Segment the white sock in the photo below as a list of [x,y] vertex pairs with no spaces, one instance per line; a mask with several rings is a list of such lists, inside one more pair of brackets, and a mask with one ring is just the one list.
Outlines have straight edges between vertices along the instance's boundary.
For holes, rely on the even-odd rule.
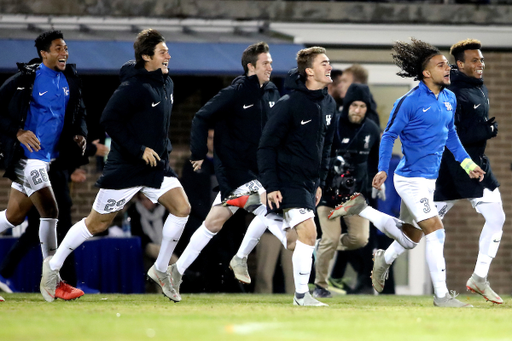
[[490,267],[493,258],[489,256],[479,252],[478,256],[474,271],[474,273],[480,277],[485,278],[487,277]]
[[397,241],[394,241],[386,250],[384,256],[385,261],[387,264],[391,264],[402,254],[407,250],[401,246]]
[[72,226],[66,235],[60,246],[55,253],[49,263],[51,270],[60,270],[65,260],[69,254],[84,242],[89,239],[93,236],[86,227],[84,218]]
[[7,220],[6,215],[6,210],[0,212],[0,234],[9,228],[14,228],[15,226]]
[[303,243],[299,241],[297,241],[292,257],[292,262],[293,266],[295,289],[296,293],[301,294],[305,293],[309,291],[308,285],[312,264],[312,257],[314,249],[314,246],[310,246]]
[[187,246],[180,257],[176,264],[177,265],[177,269],[180,274],[183,274],[193,261],[197,258],[200,253],[208,243],[216,234],[208,230],[203,222],[201,226],[195,231],[190,240]]
[[186,217],[179,217],[172,215],[170,212],[164,224],[162,234],[162,240],[160,250],[157,258],[155,262],[155,266],[158,271],[162,272],[166,272],[171,258],[175,248],[181,236],[186,224],[188,220],[188,216]]
[[267,227],[263,221],[261,220],[259,216],[255,216],[248,227],[240,246],[237,253],[237,257],[244,258],[248,256],[256,246]]
[[374,224],[374,226],[391,238],[395,240],[402,246],[406,249],[410,249],[414,248],[417,244],[410,239],[404,234],[400,228],[402,223],[401,221],[393,217],[379,211],[369,206],[360,212],[359,216],[360,216],[369,220]]
[[50,218],[40,218],[39,232],[39,236],[43,258],[44,259],[49,256],[53,256],[57,249],[57,225],[58,219]]
[[445,297],[448,292],[446,284],[446,268],[444,256],[443,254],[445,238],[445,229],[439,229],[425,236],[426,240],[426,258],[430,273],[434,289],[435,295],[439,298]]

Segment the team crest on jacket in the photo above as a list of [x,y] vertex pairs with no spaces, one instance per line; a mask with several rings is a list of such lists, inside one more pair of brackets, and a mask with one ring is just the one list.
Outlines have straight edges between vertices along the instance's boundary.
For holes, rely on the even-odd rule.
[[331,115],[326,115],[326,124],[328,127],[331,123]]
[[370,135],[366,135],[368,136],[365,136],[364,141],[365,141],[364,148],[367,149],[369,148],[369,144],[371,136]]
[[173,95],[172,93],[170,97],[171,103],[172,105],[173,103]]
[[275,104],[275,102],[273,101],[269,101],[269,107],[272,108]]
[[444,102],[444,103],[446,107],[447,111],[452,111],[452,107],[450,102]]

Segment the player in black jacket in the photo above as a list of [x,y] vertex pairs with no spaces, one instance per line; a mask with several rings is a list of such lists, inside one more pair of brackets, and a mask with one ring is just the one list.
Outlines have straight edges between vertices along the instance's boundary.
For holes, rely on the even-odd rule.
[[258,164],[263,184],[267,191],[268,205],[270,209],[283,210],[285,222],[284,227],[296,231],[298,237],[292,259],[294,272],[295,292],[293,304],[304,306],[321,306],[326,305],[310,297],[308,284],[312,263],[312,257],[316,236],[316,227],[314,221],[314,210],[320,199],[327,175],[329,155],[334,132],[333,120],[336,113],[336,103],[327,92],[326,86],[333,81],[330,76],[332,68],[324,48],[312,47],[299,51],[297,58],[298,68],[291,71],[284,85],[293,91],[290,94],[282,97],[276,104],[271,117],[264,130],[258,151]]
[[[317,210],[319,220],[322,231],[322,237],[318,245],[316,256],[315,269],[316,273],[315,280],[316,287],[313,293],[313,297],[332,297],[328,289],[327,279],[329,266],[336,250],[354,250],[362,248],[368,243],[369,235],[369,221],[359,216],[353,216],[343,217],[347,227],[347,233],[341,234],[340,218],[329,220],[328,215],[342,200],[356,192],[360,192],[369,198],[371,185],[370,181],[377,172],[380,137],[380,130],[376,123],[365,115],[371,104],[371,98],[368,86],[363,84],[352,83],[347,91],[341,115],[337,115],[333,122],[336,129],[331,150],[330,161],[330,167],[325,190]],[[372,173],[368,174],[369,164],[372,164]]]
[[498,182],[492,171],[489,160],[485,154],[486,145],[488,140],[496,136],[498,132],[497,122],[493,118],[489,118],[489,102],[487,88],[483,82],[484,58],[480,50],[481,46],[480,40],[468,39],[454,44],[449,52],[455,57],[457,68],[452,69],[450,90],[454,92],[457,98],[457,108],[455,116],[455,123],[459,137],[469,155],[486,173],[482,182],[470,178],[460,173],[452,154],[446,151],[444,152],[435,191],[434,198],[440,217],[444,216],[453,206],[458,199],[468,199],[477,212],[483,215],[485,222],[480,237],[479,252],[473,275],[469,278],[466,285],[469,290],[480,294],[492,302],[500,304],[504,302],[490,287],[487,277],[492,260],[496,256],[502,236],[505,219]]
[[[215,131],[214,144],[214,166],[220,190],[205,220],[192,236],[189,243],[176,264],[172,265],[170,269],[175,290],[179,293],[179,285],[183,274],[213,237],[221,230],[225,222],[241,207],[246,209],[256,215],[249,227],[242,243],[241,250],[231,260],[230,265],[237,279],[245,284],[251,282],[247,269],[247,256],[250,251],[245,254],[246,250],[252,250],[269,224],[273,226],[273,221],[266,217],[267,210],[258,197],[266,191],[258,180],[258,171],[256,159],[257,147],[270,110],[280,97],[277,87],[270,80],[272,60],[267,43],[259,42],[246,48],[242,55],[242,64],[245,74],[236,78],[230,86],[222,90],[198,111],[194,117],[191,130],[191,162],[195,170],[200,169],[207,152],[207,144],[208,128],[213,127]],[[229,198],[237,196],[251,192],[256,200],[254,205],[224,206]],[[282,234],[282,230],[277,228],[278,232]]]
[[163,294],[176,303],[182,299],[171,286],[168,265],[174,249],[182,233],[190,212],[190,206],[186,195],[168,161],[171,145],[168,135],[173,99],[173,83],[168,74],[169,52],[162,35],[155,30],[150,29],[140,32],[134,44],[136,61],[127,62],[121,69],[121,84],[112,96],[104,110],[101,121],[106,131],[112,139],[111,149],[102,175],[98,181],[100,189],[89,216],[74,225],[69,231],[54,256],[46,258],[43,264],[43,275],[41,281],[41,292],[46,300],[50,302],[54,300],[55,280],[64,261],[69,254],[86,240],[108,228],[116,215],[135,194],[140,191],[154,203],[159,202],[170,212],[163,227],[163,236],[159,254],[155,263],[148,272],[148,276],[162,287]]

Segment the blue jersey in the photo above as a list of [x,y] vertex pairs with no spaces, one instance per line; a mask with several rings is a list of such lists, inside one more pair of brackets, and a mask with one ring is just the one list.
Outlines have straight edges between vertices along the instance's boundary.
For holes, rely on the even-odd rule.
[[444,89],[437,96],[422,82],[417,86],[395,102],[391,115],[381,141],[379,156],[379,166],[378,170],[388,172],[394,141],[399,136],[402,143],[403,156],[396,169],[395,173],[405,177],[420,177],[428,179],[436,179],[438,175],[441,159],[446,145],[459,163],[469,156],[460,142],[454,126],[454,112],[457,107],[456,97],[450,90]]
[[48,162],[58,156],[57,146],[64,124],[64,118],[67,105],[69,98],[69,88],[68,83],[64,74],[50,69],[42,63],[37,71],[32,92],[32,96],[25,124],[24,129],[32,131],[40,141],[41,147],[39,151],[30,152],[26,147],[22,145],[24,150],[25,157],[32,159],[36,159]]

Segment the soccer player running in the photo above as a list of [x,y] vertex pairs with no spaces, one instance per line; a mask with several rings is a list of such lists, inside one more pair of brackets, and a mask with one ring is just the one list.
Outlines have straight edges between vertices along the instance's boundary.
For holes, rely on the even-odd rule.
[[[169,267],[174,288],[179,294],[179,288],[184,272],[196,259],[212,238],[222,229],[223,225],[240,207],[234,206],[225,206],[228,199],[242,196],[250,201],[239,202],[239,206],[256,215],[249,227],[242,243],[241,249],[253,249],[268,225],[273,226],[272,216],[266,217],[266,206],[262,205],[259,196],[265,191],[258,179],[258,171],[256,159],[258,144],[270,110],[280,97],[277,87],[270,80],[272,69],[272,60],[268,46],[264,41],[248,46],[243,53],[241,60],[245,74],[234,79],[231,85],[223,89],[200,109],[193,118],[191,132],[191,162],[195,170],[200,169],[207,152],[208,128],[215,128],[214,147],[214,166],[220,190],[205,220],[194,233],[178,261]],[[251,282],[247,269],[247,251],[245,255],[235,255],[230,263],[237,279],[245,283]],[[286,236],[280,238],[285,245]],[[281,229],[272,229],[281,233]],[[243,195],[249,193],[253,195]]]
[[[367,206],[363,196],[359,194],[353,196],[349,201],[337,207],[331,216],[357,214],[372,221],[377,228],[395,240],[390,249],[397,245],[405,249],[411,249],[415,247],[424,233],[426,237],[426,257],[435,293],[433,305],[440,307],[473,307],[456,299],[456,293],[447,291],[444,252],[445,230],[434,204],[433,195],[443,152],[446,146],[470,178],[482,180],[485,173],[479,166],[472,161],[459,140],[454,125],[454,112],[458,105],[454,93],[445,88],[450,85],[450,66],[447,60],[436,47],[413,38],[410,43],[398,41],[393,45],[393,57],[395,64],[402,70],[397,74],[402,77],[410,77],[420,81],[418,85],[396,101],[381,141],[378,172],[372,182],[373,187],[379,189],[386,179],[394,141],[399,135],[402,142],[403,156],[395,172],[394,181],[395,187],[402,200],[399,220]],[[383,254],[377,253],[372,276],[372,282],[378,292],[382,290],[388,267],[380,266],[377,261],[391,264],[393,252]]]
[[[470,290],[481,295],[489,301],[499,304],[503,303],[502,298],[491,289],[487,277],[492,260],[496,256],[501,239],[505,219],[498,182],[491,170],[490,163],[485,153],[487,141],[497,135],[498,131],[494,117],[489,119],[489,108],[488,91],[483,82],[484,58],[482,54],[480,41],[472,39],[467,39],[454,44],[449,51],[454,57],[457,65],[451,71],[451,85],[447,88],[455,93],[457,100],[457,106],[454,123],[457,128],[458,136],[471,158],[486,172],[483,181],[479,182],[466,176],[450,152],[445,151],[443,155],[434,195],[435,204],[442,219],[458,200],[463,199],[469,200],[476,211],[484,216],[485,223],[480,236],[478,256],[474,272],[467,282],[466,287]],[[386,253],[386,259],[394,260],[406,250],[395,243],[387,251],[379,250],[375,257],[375,265],[381,264],[381,271],[385,271],[389,266],[383,258]]]
[[[69,52],[61,32],[52,30],[40,34],[34,42],[41,62],[25,64],[18,64],[19,71],[5,82],[0,89],[0,138],[3,149],[3,164],[6,168],[5,176],[12,180],[11,190],[6,210],[0,212],[0,232],[22,223],[32,207],[35,206],[40,216],[39,235],[43,258],[53,255],[57,247],[57,226],[59,210],[48,174],[50,163],[60,155],[60,159],[81,157],[85,150],[87,131],[85,120],[85,110],[81,95],[81,84],[75,65],[67,63]],[[55,276],[52,296],[66,300],[75,299],[83,295],[83,291],[72,287],[61,280],[60,276]]]
[[54,256],[46,258],[43,263],[43,273],[40,286],[41,292],[46,301],[53,302],[55,295],[56,279],[66,257],[81,244],[95,234],[105,231],[111,224],[115,216],[134,195],[140,191],[153,202],[162,204],[170,213],[164,224],[162,242],[158,257],[147,275],[161,287],[164,295],[177,303],[181,298],[172,288],[168,271],[168,264],[188,218],[190,207],[187,197],[176,175],[169,165],[169,154],[172,148],[168,137],[173,99],[173,83],[168,74],[168,64],[171,58],[163,36],[157,30],[147,29],[139,33],[134,44],[135,60],[124,64],[120,72],[121,84],[111,97],[104,110],[100,122],[112,140],[111,148],[103,173],[97,183],[100,188],[89,215],[71,227]]
[[263,185],[266,189],[269,209],[282,210],[285,221],[284,228],[293,229],[298,237],[292,258],[295,286],[294,305],[305,306],[327,306],[310,295],[308,285],[312,264],[312,256],[316,239],[316,227],[314,221],[314,209],[320,200],[328,171],[328,161],[334,133],[334,118],[336,111],[336,103],[327,92],[327,85],[332,82],[330,75],[332,69],[324,47],[311,47],[299,51],[297,55],[297,69],[291,70],[285,82],[285,86],[293,91],[289,95],[284,96],[276,103],[271,116],[263,132],[258,151],[258,164]]

